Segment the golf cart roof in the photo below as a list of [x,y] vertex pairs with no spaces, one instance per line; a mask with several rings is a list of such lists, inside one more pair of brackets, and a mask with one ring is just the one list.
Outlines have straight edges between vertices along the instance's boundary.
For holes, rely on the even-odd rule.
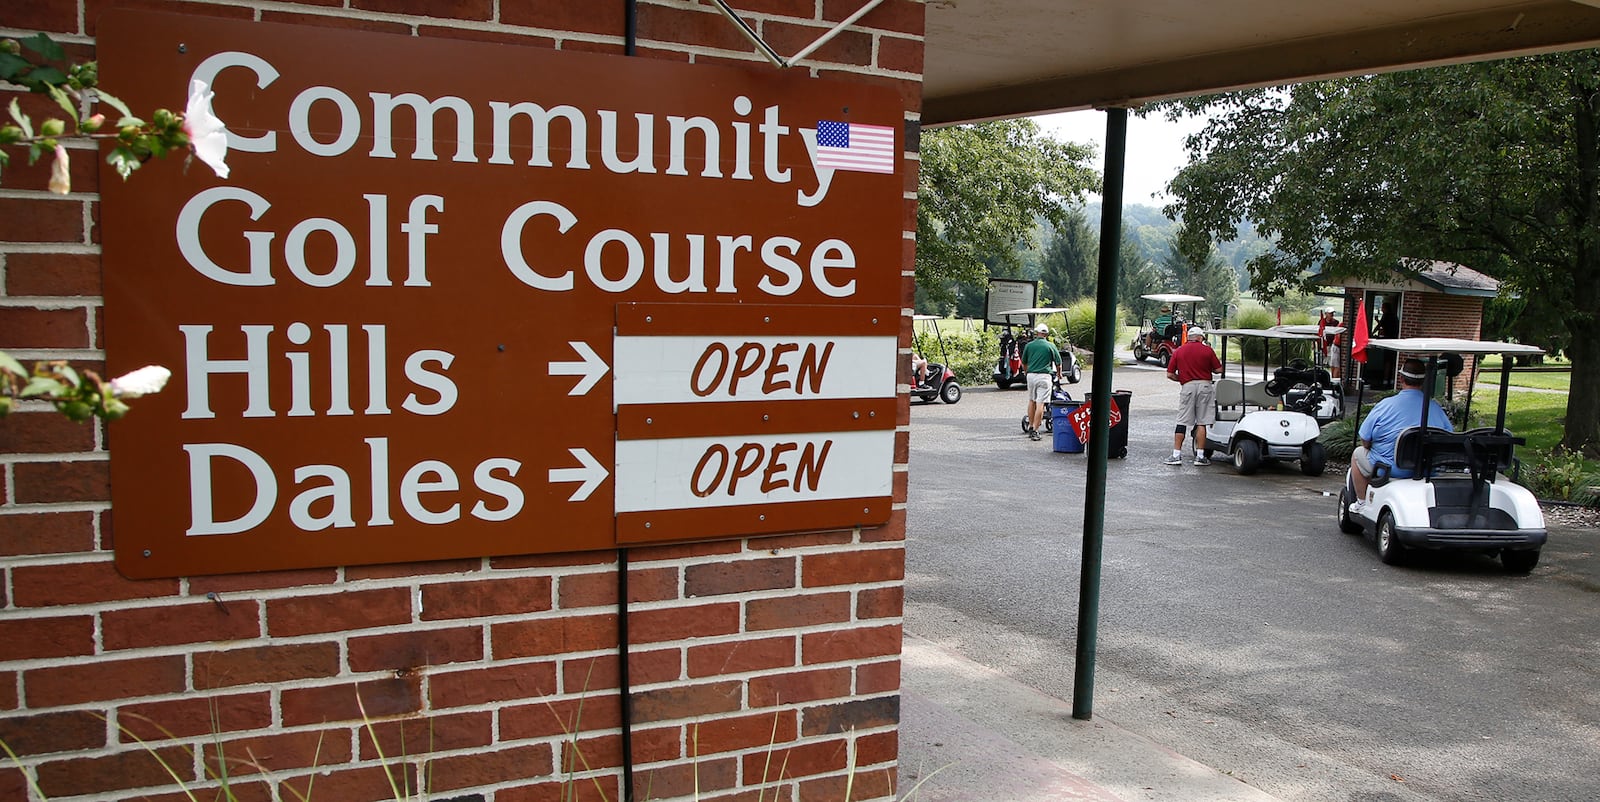
[[[1296,334],[1309,334],[1314,335],[1319,333],[1319,327],[1314,324],[1285,324],[1271,327],[1272,330],[1288,332]],[[1321,329],[1321,333],[1337,335],[1343,333],[1347,328],[1343,326],[1328,326]]]
[[1543,349],[1532,345],[1494,341],[1479,341],[1451,338],[1428,337],[1424,338],[1372,339],[1367,343],[1368,347],[1417,354],[1440,354],[1449,353],[1482,355],[1487,354],[1544,354]]
[[1296,340],[1316,340],[1316,335],[1313,327],[1313,332],[1299,332],[1289,331],[1283,328],[1261,329],[1229,328],[1208,330],[1206,334],[1240,337],[1259,337],[1271,339]]
[[999,315],[1007,317],[1022,315],[1040,315],[1056,313],[1068,311],[1066,307],[1033,307],[1010,310],[998,313]]
[[1205,297],[1183,294],[1158,293],[1156,294],[1145,294],[1140,297],[1144,299],[1156,301],[1163,303],[1196,303],[1205,301]]

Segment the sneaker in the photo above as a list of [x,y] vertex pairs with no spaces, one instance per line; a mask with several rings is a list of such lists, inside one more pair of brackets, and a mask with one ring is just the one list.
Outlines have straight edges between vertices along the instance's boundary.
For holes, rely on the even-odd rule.
[[1042,440],[1042,436],[1036,431],[1030,430],[1029,435],[1030,440],[1034,441],[1038,441]]
[[1023,431],[1028,434],[1033,434],[1037,431],[1031,424],[1028,418],[1024,417],[1021,422]]
[[1365,513],[1367,508],[1367,503],[1363,500],[1357,500],[1349,504],[1348,509],[1349,514],[1355,516],[1360,516],[1365,517]]
[[1196,457],[1193,462],[1193,465],[1198,466],[1207,466],[1212,464],[1212,460],[1202,455]]
[[1183,462],[1181,456],[1170,456],[1163,461],[1163,465],[1181,465]]

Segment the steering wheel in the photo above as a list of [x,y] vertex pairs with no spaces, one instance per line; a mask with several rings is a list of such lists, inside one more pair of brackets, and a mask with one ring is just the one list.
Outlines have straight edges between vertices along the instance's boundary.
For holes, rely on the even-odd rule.
[[1301,358],[1293,358],[1288,364],[1289,367],[1295,370],[1303,371],[1309,369],[1310,365],[1307,361]]

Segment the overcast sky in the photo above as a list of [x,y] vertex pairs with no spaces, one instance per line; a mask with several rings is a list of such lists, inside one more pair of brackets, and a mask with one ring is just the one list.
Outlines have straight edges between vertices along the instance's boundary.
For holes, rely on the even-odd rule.
[[[1170,199],[1164,194],[1164,187],[1187,162],[1182,139],[1188,134],[1201,129],[1203,118],[1189,118],[1177,123],[1168,122],[1162,115],[1154,114],[1142,118],[1129,114],[1124,191],[1124,205],[1140,204],[1159,207]],[[1092,110],[1040,116],[1033,119],[1045,130],[1054,134],[1057,139],[1081,143],[1093,143],[1096,149],[1093,165],[1097,170],[1104,171],[1106,113]]]

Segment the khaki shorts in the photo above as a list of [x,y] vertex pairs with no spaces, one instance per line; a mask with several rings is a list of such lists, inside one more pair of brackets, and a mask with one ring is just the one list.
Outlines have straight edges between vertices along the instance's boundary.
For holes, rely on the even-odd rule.
[[1030,400],[1041,403],[1048,403],[1051,399],[1053,388],[1053,375],[1046,373],[1026,373],[1028,395]]
[[1180,387],[1177,420],[1177,425],[1187,427],[1199,425],[1211,425],[1215,423],[1215,387],[1212,381],[1198,380],[1185,383]]

